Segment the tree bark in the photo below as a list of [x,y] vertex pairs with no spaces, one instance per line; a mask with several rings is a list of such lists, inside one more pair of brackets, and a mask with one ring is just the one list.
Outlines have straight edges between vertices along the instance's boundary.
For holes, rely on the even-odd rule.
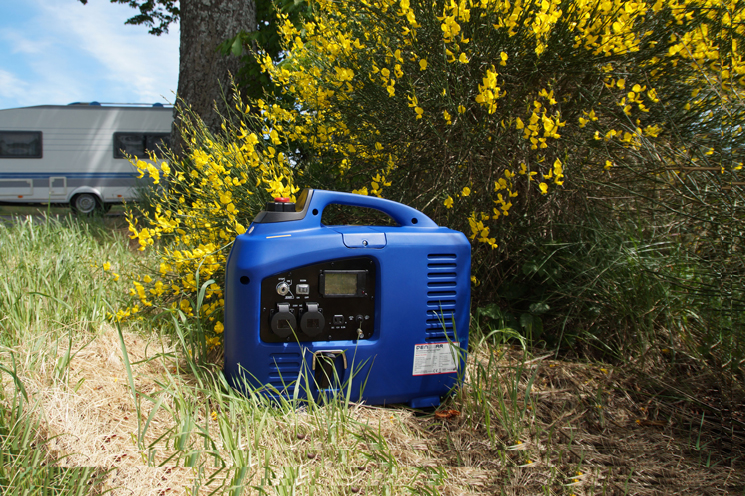
[[[256,31],[256,12],[254,0],[180,0],[180,61],[177,97],[180,102],[189,106],[200,117],[211,131],[216,132],[220,130],[220,119],[215,107],[223,114],[226,110],[222,95],[230,96],[230,74],[236,75],[240,66],[240,58],[232,55],[224,56],[218,51],[218,45],[241,31]],[[177,154],[181,154],[181,145],[178,133],[178,112],[174,108],[174,127],[171,137],[171,142]]]

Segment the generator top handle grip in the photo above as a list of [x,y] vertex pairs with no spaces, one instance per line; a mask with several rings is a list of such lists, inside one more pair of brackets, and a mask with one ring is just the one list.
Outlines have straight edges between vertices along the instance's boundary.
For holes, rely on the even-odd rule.
[[308,209],[311,217],[317,217],[319,226],[321,222],[321,215],[325,207],[331,204],[335,204],[376,209],[388,215],[401,226],[427,228],[438,228],[437,224],[423,213],[411,207],[393,201],[380,198],[348,193],[337,192],[325,190],[309,190],[310,203]]

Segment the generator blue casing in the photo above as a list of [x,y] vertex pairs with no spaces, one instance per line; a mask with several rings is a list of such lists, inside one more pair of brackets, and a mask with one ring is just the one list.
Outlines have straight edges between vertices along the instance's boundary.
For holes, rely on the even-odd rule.
[[[468,341],[470,292],[470,244],[464,234],[436,225],[431,219],[413,208],[392,201],[345,193],[305,189],[295,205],[278,198],[256,217],[245,234],[236,237],[226,267],[224,328],[225,373],[234,388],[297,398],[342,395],[350,400],[378,404],[406,403],[415,408],[435,406],[462,378]],[[322,212],[329,203],[377,209],[394,219],[399,226],[326,226],[321,223]]]

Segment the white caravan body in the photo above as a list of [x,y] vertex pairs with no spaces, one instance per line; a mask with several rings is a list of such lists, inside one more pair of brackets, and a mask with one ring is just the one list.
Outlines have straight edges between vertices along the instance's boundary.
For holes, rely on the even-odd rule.
[[0,203],[69,203],[74,209],[87,213],[97,208],[107,209],[111,204],[135,199],[139,173],[125,155],[147,159],[147,150],[156,152],[163,143],[167,145],[173,119],[173,109],[159,104],[145,107],[141,106],[102,105],[95,103],[89,104],[47,105],[0,110]]

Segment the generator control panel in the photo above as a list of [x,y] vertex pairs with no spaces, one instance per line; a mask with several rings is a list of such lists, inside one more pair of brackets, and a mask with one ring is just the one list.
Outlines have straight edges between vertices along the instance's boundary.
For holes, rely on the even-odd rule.
[[368,256],[329,261],[300,267],[274,274],[263,279],[261,286],[261,300],[260,339],[265,342],[300,342],[368,339],[373,335],[375,320],[375,302],[376,272],[374,260]]

